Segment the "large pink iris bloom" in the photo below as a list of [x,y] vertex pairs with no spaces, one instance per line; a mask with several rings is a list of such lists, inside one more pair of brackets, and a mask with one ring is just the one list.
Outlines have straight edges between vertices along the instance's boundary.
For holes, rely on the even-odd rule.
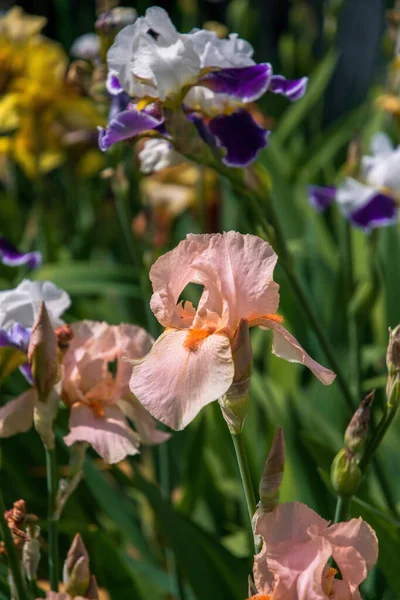
[[[111,326],[103,322],[83,321],[72,324],[72,328],[74,336],[63,360],[62,397],[65,403],[71,408],[69,425],[71,431],[64,439],[68,446],[76,442],[88,442],[102,457],[107,463],[114,463],[139,452],[139,443],[158,444],[168,438],[169,434],[157,430],[155,421],[132,395],[129,389],[130,366],[121,359],[125,355],[141,358],[152,347],[152,339],[143,328],[132,325]],[[134,423],[136,431],[131,428],[128,419]]]
[[[258,594],[252,599],[287,600],[362,600],[357,587],[366,579],[369,570],[374,566],[378,556],[378,542],[374,530],[360,518],[332,525],[304,504],[297,502],[280,505],[276,510],[260,517],[257,522],[257,531],[263,538],[263,548],[255,558],[254,567],[254,579]],[[331,556],[340,570],[342,579],[336,578],[337,570],[329,567],[328,562]]]
[[[272,329],[274,335],[273,352],[286,360],[305,364],[325,386],[333,382],[335,374],[314,361],[287,330],[281,324],[283,319],[276,314],[279,306],[279,285],[273,281],[273,272],[278,258],[271,246],[260,238],[231,231],[223,234],[199,235],[191,234],[174,249],[158,259],[149,272],[154,291],[151,301],[151,308],[157,319],[166,329],[143,360],[135,361],[130,384],[131,390],[153,416],[174,429],[182,429],[191,422],[203,407],[226,394],[237,376],[232,348],[236,344],[239,327],[244,323],[249,327],[258,326],[264,329]],[[196,310],[190,302],[178,302],[181,293],[190,282],[205,287]]]

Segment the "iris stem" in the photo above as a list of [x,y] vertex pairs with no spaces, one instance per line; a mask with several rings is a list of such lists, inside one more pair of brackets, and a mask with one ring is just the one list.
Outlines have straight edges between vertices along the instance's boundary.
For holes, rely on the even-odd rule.
[[54,448],[50,449],[46,449],[46,465],[47,481],[48,503],[48,542],[49,546],[48,553],[49,578],[50,580],[51,590],[57,592],[58,588],[59,559],[58,544],[58,520],[56,516],[57,478],[57,471],[56,454]]
[[351,496],[338,496],[337,499],[335,514],[334,519],[334,523],[337,523],[347,521],[349,518],[350,509],[351,501]]
[[[243,438],[241,433],[235,433],[231,432],[232,439],[235,450],[238,465],[248,511],[250,522],[251,532],[252,530],[252,520],[257,508],[257,504],[250,472],[247,459]],[[255,543],[256,553],[259,551]],[[252,536],[253,538],[253,531]]]
[[0,532],[5,546],[8,565],[11,572],[15,589],[18,595],[18,600],[30,600],[27,590],[25,580],[22,572],[21,565],[13,539],[12,534],[5,519],[5,515],[6,509],[2,492],[2,487],[0,484]]

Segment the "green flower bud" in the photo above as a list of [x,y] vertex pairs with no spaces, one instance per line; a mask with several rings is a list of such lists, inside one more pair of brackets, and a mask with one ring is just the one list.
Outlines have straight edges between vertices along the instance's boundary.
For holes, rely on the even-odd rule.
[[284,473],[285,451],[283,429],[280,426],[274,438],[263,472],[259,487],[260,503],[264,513],[273,511],[279,503],[280,489]]
[[64,564],[63,578],[66,592],[74,597],[77,596],[81,596],[86,597],[86,593],[88,589],[90,581],[89,560],[89,556],[80,534],[76,534],[76,535],[68,552],[66,560]]
[[337,455],[333,461],[331,469],[331,480],[333,487],[338,494],[343,496],[352,495],[357,491],[362,478],[362,474],[358,465],[358,462],[354,455],[347,449],[342,449]]

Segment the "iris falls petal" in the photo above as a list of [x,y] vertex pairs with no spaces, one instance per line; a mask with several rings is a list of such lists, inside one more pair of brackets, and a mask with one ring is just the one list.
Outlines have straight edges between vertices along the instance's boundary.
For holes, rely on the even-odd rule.
[[216,71],[211,71],[201,78],[198,84],[209,88],[216,93],[222,93],[234,97],[241,102],[252,102],[258,99],[268,90],[272,74],[272,66],[268,63],[263,63],[250,66],[231,68],[226,68]]
[[226,149],[226,154],[222,160],[227,166],[238,167],[246,166],[254,160],[258,152],[267,145],[269,132],[256,123],[247,111],[241,110],[227,116],[218,116],[209,122],[208,126],[211,132],[216,138],[218,146]]
[[118,142],[132,138],[146,131],[154,129],[163,123],[163,117],[154,114],[150,114],[150,111],[138,111],[133,106],[116,115],[109,123],[106,129],[99,128],[99,146],[102,151],[106,151],[109,147]]
[[25,264],[32,269],[36,268],[41,265],[42,258],[40,252],[28,252],[26,253],[18,251],[8,240],[0,236],[0,260],[4,265],[17,267]]
[[269,88],[271,92],[283,95],[292,101],[299,100],[305,93],[307,86],[308,80],[307,76],[296,80],[290,80],[281,75],[272,75]]

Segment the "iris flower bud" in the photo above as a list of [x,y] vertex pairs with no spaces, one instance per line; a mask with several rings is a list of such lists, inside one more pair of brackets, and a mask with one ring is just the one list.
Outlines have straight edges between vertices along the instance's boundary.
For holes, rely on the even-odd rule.
[[331,481],[334,489],[340,496],[353,495],[357,490],[361,481],[362,476],[361,471],[358,465],[358,461],[354,454],[345,448],[338,453],[333,461],[331,471]]

